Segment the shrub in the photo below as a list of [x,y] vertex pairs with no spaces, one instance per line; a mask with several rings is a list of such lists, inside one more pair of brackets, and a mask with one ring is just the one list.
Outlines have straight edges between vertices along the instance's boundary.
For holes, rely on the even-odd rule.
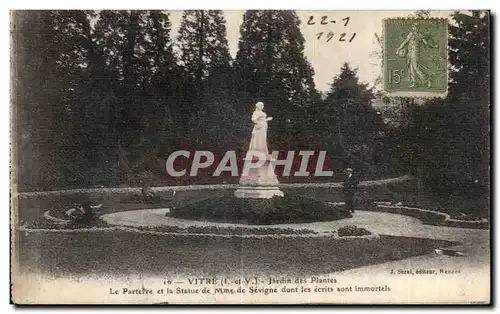
[[458,213],[457,214],[453,214],[449,215],[452,216],[449,218],[453,219],[465,221],[477,221],[481,219],[483,217],[479,216],[481,215],[476,213],[472,214]]
[[358,228],[357,226],[353,225],[349,226],[345,226],[338,229],[338,231],[337,231],[339,236],[363,236],[372,234],[372,233],[364,228]]
[[44,220],[28,221],[24,223],[24,227],[31,229],[48,229],[67,230],[72,229],[91,228],[110,227],[107,223],[99,217],[93,217],[85,220],[71,221],[67,223],[62,223],[60,224],[54,223],[48,220]]
[[171,208],[171,212],[167,214],[177,218],[207,221],[225,222],[249,224],[261,224],[266,225],[273,224],[294,223],[337,220],[352,217],[350,213],[342,207],[338,207],[332,204],[312,198],[300,196],[285,195],[284,197],[274,197],[270,199],[252,199],[238,198],[231,196],[214,197],[195,201],[176,207]]

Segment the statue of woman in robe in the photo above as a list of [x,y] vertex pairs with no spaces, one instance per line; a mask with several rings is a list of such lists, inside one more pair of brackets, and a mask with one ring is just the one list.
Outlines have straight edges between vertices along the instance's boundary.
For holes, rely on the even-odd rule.
[[250,143],[249,151],[259,151],[265,153],[267,157],[269,154],[267,143],[267,135],[268,121],[272,121],[272,117],[267,117],[266,113],[263,111],[264,105],[262,102],[258,102],[255,106],[255,110],[252,115],[252,121],[254,125],[252,133],[252,137]]
[[[263,102],[258,102],[252,115],[252,121],[254,124],[248,153],[250,153],[245,159],[245,163],[242,175],[239,182],[241,186],[275,187],[273,189],[262,192],[256,191],[251,192],[238,190],[235,192],[238,196],[236,197],[246,197],[267,198],[275,195],[278,196],[283,196],[283,192],[276,187],[280,184],[279,183],[274,172],[274,168],[271,164],[273,161],[272,157],[269,153],[267,142],[267,134],[268,122],[272,120],[272,118],[267,116],[263,110],[264,106]],[[261,156],[265,158],[264,162],[258,167],[246,167],[250,163],[255,163]],[[248,172],[244,172],[246,168]]]

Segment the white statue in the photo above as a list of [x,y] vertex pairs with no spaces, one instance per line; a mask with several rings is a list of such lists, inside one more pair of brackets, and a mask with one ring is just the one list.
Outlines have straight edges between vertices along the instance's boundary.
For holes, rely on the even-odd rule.
[[252,121],[254,125],[252,133],[252,137],[250,143],[249,151],[258,151],[263,152],[267,155],[269,155],[267,144],[267,135],[268,121],[272,121],[272,117],[267,117],[266,113],[263,111],[264,105],[262,102],[258,102],[255,106],[255,110],[252,115]]
[[[235,192],[235,196],[239,198],[270,198],[276,196],[282,197],[285,194],[278,188],[279,183],[275,174],[274,169],[271,163],[273,159],[269,152],[267,145],[267,134],[268,122],[273,119],[267,116],[263,110],[264,106],[263,102],[258,102],[251,118],[254,125],[249,147],[249,155],[245,158],[245,162],[239,184],[239,188]],[[266,158],[259,163],[257,160],[261,157]]]

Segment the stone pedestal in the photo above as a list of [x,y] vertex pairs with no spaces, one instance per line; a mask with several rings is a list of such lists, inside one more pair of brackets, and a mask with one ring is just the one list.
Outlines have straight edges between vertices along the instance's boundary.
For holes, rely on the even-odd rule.
[[[234,195],[239,198],[271,198],[274,196],[284,197],[283,193],[279,188],[279,183],[271,165],[273,161],[272,156],[267,156],[265,163],[261,166],[257,168],[250,168],[248,174],[249,175],[242,174],[240,180],[238,189],[235,191]],[[250,162],[246,158],[243,162]],[[254,163],[257,160],[253,160]]]
[[277,187],[262,187],[254,186],[256,187],[246,186],[241,186],[235,191],[234,195],[238,198],[271,198],[275,196],[283,197],[284,193]]

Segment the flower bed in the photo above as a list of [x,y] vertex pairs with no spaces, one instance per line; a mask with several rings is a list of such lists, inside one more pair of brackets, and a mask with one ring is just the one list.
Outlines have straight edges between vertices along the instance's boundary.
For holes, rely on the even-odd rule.
[[[310,229],[280,228],[269,227],[263,228],[230,227],[208,226],[190,226],[186,228],[182,228],[177,226],[158,226],[154,227],[134,227],[134,229],[164,233],[184,233],[188,234],[229,235],[308,235],[306,234],[315,235],[319,233]],[[112,227],[99,217],[97,217],[84,223],[61,219],[52,216],[49,210],[45,214],[46,220],[38,221],[22,222],[24,228],[33,229],[47,229],[62,230],[88,228],[105,228]]]
[[[319,234],[313,230],[309,229],[279,228],[256,228],[234,227],[205,226],[190,226],[186,228],[182,228],[175,226],[162,226],[160,227],[154,227],[150,229],[157,232],[174,233],[182,233],[205,234],[212,234],[235,235],[278,235],[282,234],[291,235]],[[146,229],[145,227],[140,229]]]
[[[487,219],[466,220],[453,218],[450,214],[421,208],[404,206],[399,204],[395,205],[387,205],[386,202],[374,202],[376,206],[376,210],[386,212],[414,217],[420,219],[423,223],[431,225],[436,225],[462,228],[485,229],[489,229],[489,223]],[[370,210],[370,208],[366,208],[364,209]]]
[[177,218],[205,221],[231,223],[254,224],[260,224],[264,225],[273,224],[298,223],[337,220],[352,217],[349,211],[342,207],[308,197],[286,195],[283,197],[275,197],[268,199],[247,199],[230,196],[215,197],[189,203],[176,207],[175,205],[167,215]]
[[357,226],[353,225],[351,226],[346,226],[339,228],[337,232],[340,237],[345,237],[349,236],[350,237],[355,236],[360,237],[368,235],[371,235],[372,233],[364,228],[358,228]]
[[59,219],[54,217],[50,215],[50,212],[46,212],[45,217],[47,218],[44,220],[38,220],[25,222],[21,220],[21,224],[26,228],[33,229],[50,229],[63,230],[70,229],[93,228],[97,228],[108,227],[110,226],[99,217],[94,217],[84,222],[75,221]]

